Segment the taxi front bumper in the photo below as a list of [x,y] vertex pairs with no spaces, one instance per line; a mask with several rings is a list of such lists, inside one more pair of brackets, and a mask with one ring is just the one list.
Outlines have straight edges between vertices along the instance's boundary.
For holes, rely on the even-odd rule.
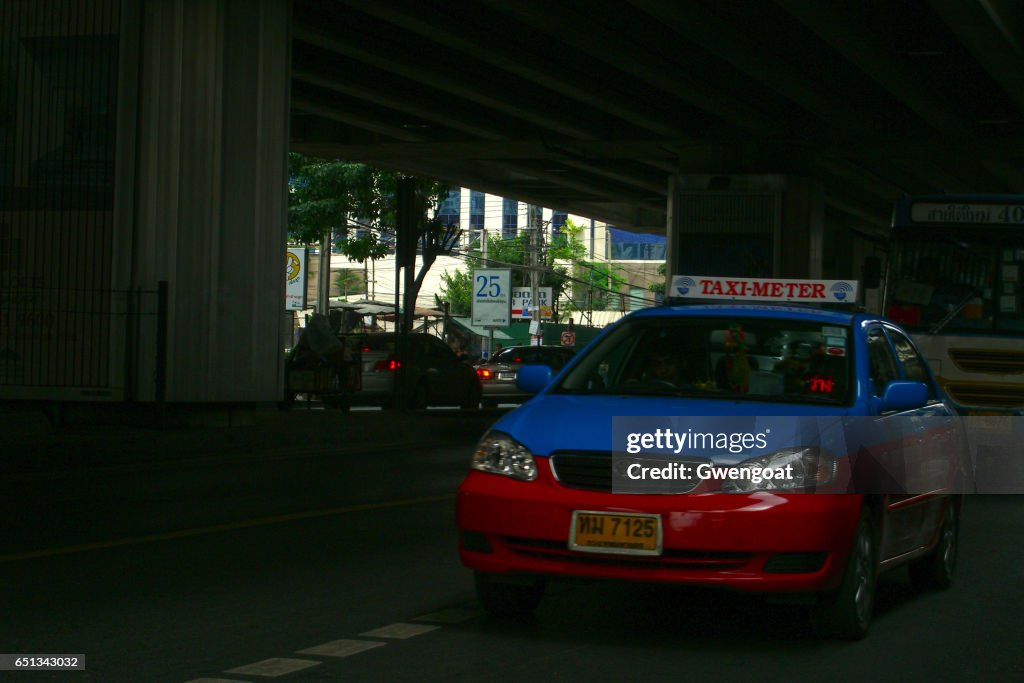
[[[840,584],[864,497],[850,494],[703,493],[674,495],[634,495],[567,488],[554,480],[546,458],[537,458],[538,478],[528,483],[472,470],[463,482],[456,500],[460,558],[466,567],[488,573],[566,576],[713,585],[756,592],[797,592],[830,590]],[[662,530],[662,554],[655,556],[596,553],[573,550],[568,548],[573,512],[577,510],[658,514]]]

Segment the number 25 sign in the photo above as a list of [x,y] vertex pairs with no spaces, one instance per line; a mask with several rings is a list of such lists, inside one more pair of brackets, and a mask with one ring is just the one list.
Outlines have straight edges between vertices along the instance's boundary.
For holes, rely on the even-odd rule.
[[511,323],[511,269],[477,269],[472,272],[472,324],[487,326],[505,326]]

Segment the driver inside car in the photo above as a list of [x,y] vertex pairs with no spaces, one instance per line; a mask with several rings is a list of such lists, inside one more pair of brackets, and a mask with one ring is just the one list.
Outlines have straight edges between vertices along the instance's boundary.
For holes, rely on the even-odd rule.
[[642,378],[649,381],[656,381],[667,382],[675,385],[679,383],[680,377],[679,365],[678,360],[674,354],[665,349],[656,349],[651,355],[648,361],[647,367]]

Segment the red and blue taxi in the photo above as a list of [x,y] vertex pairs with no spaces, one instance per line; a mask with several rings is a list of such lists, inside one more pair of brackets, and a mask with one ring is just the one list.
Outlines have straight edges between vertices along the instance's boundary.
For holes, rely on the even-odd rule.
[[[695,584],[813,599],[812,617],[824,630],[839,637],[860,638],[868,632],[878,572],[907,563],[914,583],[945,588],[952,581],[958,544],[963,438],[958,420],[907,333],[885,319],[865,313],[760,303],[755,289],[753,302],[670,305],[637,311],[605,331],[554,378],[546,366],[523,366],[518,383],[537,396],[495,423],[478,445],[456,499],[460,557],[474,571],[478,595],[485,608],[498,614],[529,613],[541,602],[547,577],[582,577]],[[753,281],[733,284],[727,298],[740,298],[756,284],[769,297],[775,291],[855,298],[854,285],[821,280],[801,289],[790,282]],[[697,290],[710,291],[707,282],[690,277]],[[669,482],[684,469],[691,474]]]

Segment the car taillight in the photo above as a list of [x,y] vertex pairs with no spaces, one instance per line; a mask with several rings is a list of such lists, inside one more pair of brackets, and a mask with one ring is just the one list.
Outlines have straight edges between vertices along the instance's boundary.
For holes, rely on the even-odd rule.
[[374,366],[374,370],[379,372],[396,371],[400,366],[399,360],[392,358],[388,358],[376,362]]
[[477,375],[482,379],[490,379],[493,373],[488,369],[484,368],[477,368]]

